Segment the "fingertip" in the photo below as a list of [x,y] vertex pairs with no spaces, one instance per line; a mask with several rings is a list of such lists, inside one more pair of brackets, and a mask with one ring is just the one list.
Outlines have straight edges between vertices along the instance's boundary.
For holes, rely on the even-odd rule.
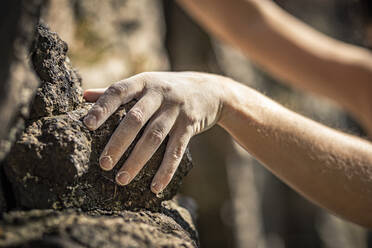
[[102,170],[107,171],[108,171],[112,170],[113,166],[113,162],[111,157],[109,156],[102,156],[99,161],[100,166]]
[[124,186],[130,183],[130,174],[126,171],[122,171],[118,173],[116,177],[116,181],[119,185]]
[[151,190],[154,194],[158,194],[162,192],[164,188],[162,184],[159,182],[154,180],[152,184],[151,185]]
[[83,120],[83,122],[85,125],[89,130],[94,131],[96,128],[97,122],[97,118],[92,114],[88,114]]

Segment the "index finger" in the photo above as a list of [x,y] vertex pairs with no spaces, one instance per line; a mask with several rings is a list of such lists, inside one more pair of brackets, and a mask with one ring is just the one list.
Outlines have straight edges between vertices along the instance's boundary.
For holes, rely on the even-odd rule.
[[144,86],[144,82],[141,78],[135,77],[131,77],[133,78],[126,79],[113,84],[101,95],[93,106],[89,111],[87,115],[84,119],[84,124],[91,130],[95,130],[99,127],[108,119],[111,114],[116,111],[119,106],[128,102],[137,96],[143,91]]

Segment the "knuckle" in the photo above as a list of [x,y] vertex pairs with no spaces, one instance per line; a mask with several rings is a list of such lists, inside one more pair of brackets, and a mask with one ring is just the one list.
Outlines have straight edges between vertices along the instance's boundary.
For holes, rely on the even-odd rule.
[[164,132],[163,130],[159,128],[154,128],[156,129],[151,130],[149,133],[148,137],[152,144],[159,145],[163,141],[164,137]]
[[95,115],[98,118],[102,118],[107,112],[108,114],[108,107],[107,103],[103,102],[99,102],[99,103],[94,105],[91,110],[90,113]]
[[190,108],[184,109],[181,105],[180,108],[180,118],[182,118],[182,128],[186,130],[191,126],[198,122],[198,115],[201,115],[197,113],[196,113],[191,109]]
[[175,94],[174,92],[174,88],[170,85],[166,83],[165,82],[162,86],[162,91],[166,94],[170,94],[174,95]]
[[174,160],[175,161],[177,161],[181,159],[183,152],[183,145],[179,145],[177,146],[170,151],[169,154],[170,158]]
[[113,84],[106,90],[108,95],[114,96],[118,96],[120,97],[127,92],[127,90],[128,86],[124,83],[122,82],[118,82]]
[[150,80],[151,80],[152,74],[151,72],[142,72],[138,74],[135,77],[138,79],[144,81],[142,82],[146,82]]
[[179,97],[178,102],[179,106],[183,108],[184,108],[188,105],[186,103],[187,101],[184,96],[183,97]]
[[154,87],[148,90],[148,91],[152,93],[154,95],[156,95],[163,99],[164,99],[164,95],[161,89]]
[[137,126],[142,126],[144,123],[144,117],[143,113],[140,109],[136,108],[134,109],[132,109],[128,112],[127,117],[129,121],[130,122]]
[[100,105],[99,111],[104,115],[108,114],[110,111],[110,104],[107,102],[101,102]]

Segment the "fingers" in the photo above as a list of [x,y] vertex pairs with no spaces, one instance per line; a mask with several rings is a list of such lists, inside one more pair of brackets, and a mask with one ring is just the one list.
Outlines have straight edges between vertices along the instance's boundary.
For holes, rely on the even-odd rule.
[[105,92],[107,88],[98,88],[96,89],[89,89],[85,90],[83,96],[85,100],[89,102],[93,102],[97,101],[98,98]]
[[137,77],[132,77],[132,78],[115,83],[108,88],[98,99],[94,105],[89,111],[87,115],[84,119],[84,123],[90,130],[94,130],[104,123],[109,116],[122,104],[128,102],[143,91],[144,87],[144,81]]
[[154,113],[158,110],[161,105],[162,100],[160,94],[153,92],[149,92],[141,98],[132,108],[126,115],[120,124],[112,135],[103,152],[100,159],[100,166],[105,170],[111,170],[119,160],[123,154],[129,146],[133,141],[140,130],[146,123]]
[[153,180],[151,185],[151,189],[153,193],[157,194],[164,190],[164,188],[168,185],[177,169],[180,162],[186,149],[188,143],[192,136],[191,131],[186,131],[183,129],[176,129],[170,136],[162,163]]
[[178,109],[175,107],[169,108],[158,114],[149,124],[146,128],[141,138],[137,143],[130,156],[127,160],[123,166],[119,171],[116,178],[118,184],[123,185],[127,185],[134,178],[156,151],[172,128],[175,122],[178,115]]

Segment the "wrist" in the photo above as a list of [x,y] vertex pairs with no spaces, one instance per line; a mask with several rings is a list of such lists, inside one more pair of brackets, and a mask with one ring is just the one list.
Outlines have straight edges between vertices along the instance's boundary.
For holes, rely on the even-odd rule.
[[250,88],[247,87],[229,78],[224,78],[221,81],[222,95],[220,100],[222,105],[220,117],[217,124],[224,128],[228,127],[230,122],[234,122],[235,117],[237,113],[241,111],[245,102],[248,97],[249,99],[249,94]]
[[266,97],[255,90],[249,87],[230,79],[223,82],[223,89],[224,93],[222,99],[221,97],[222,107],[220,117],[217,124],[229,132],[236,129],[240,129],[241,125],[245,125],[245,128],[249,129],[248,126],[255,127],[267,124],[269,116],[272,111],[276,111],[278,105]]

